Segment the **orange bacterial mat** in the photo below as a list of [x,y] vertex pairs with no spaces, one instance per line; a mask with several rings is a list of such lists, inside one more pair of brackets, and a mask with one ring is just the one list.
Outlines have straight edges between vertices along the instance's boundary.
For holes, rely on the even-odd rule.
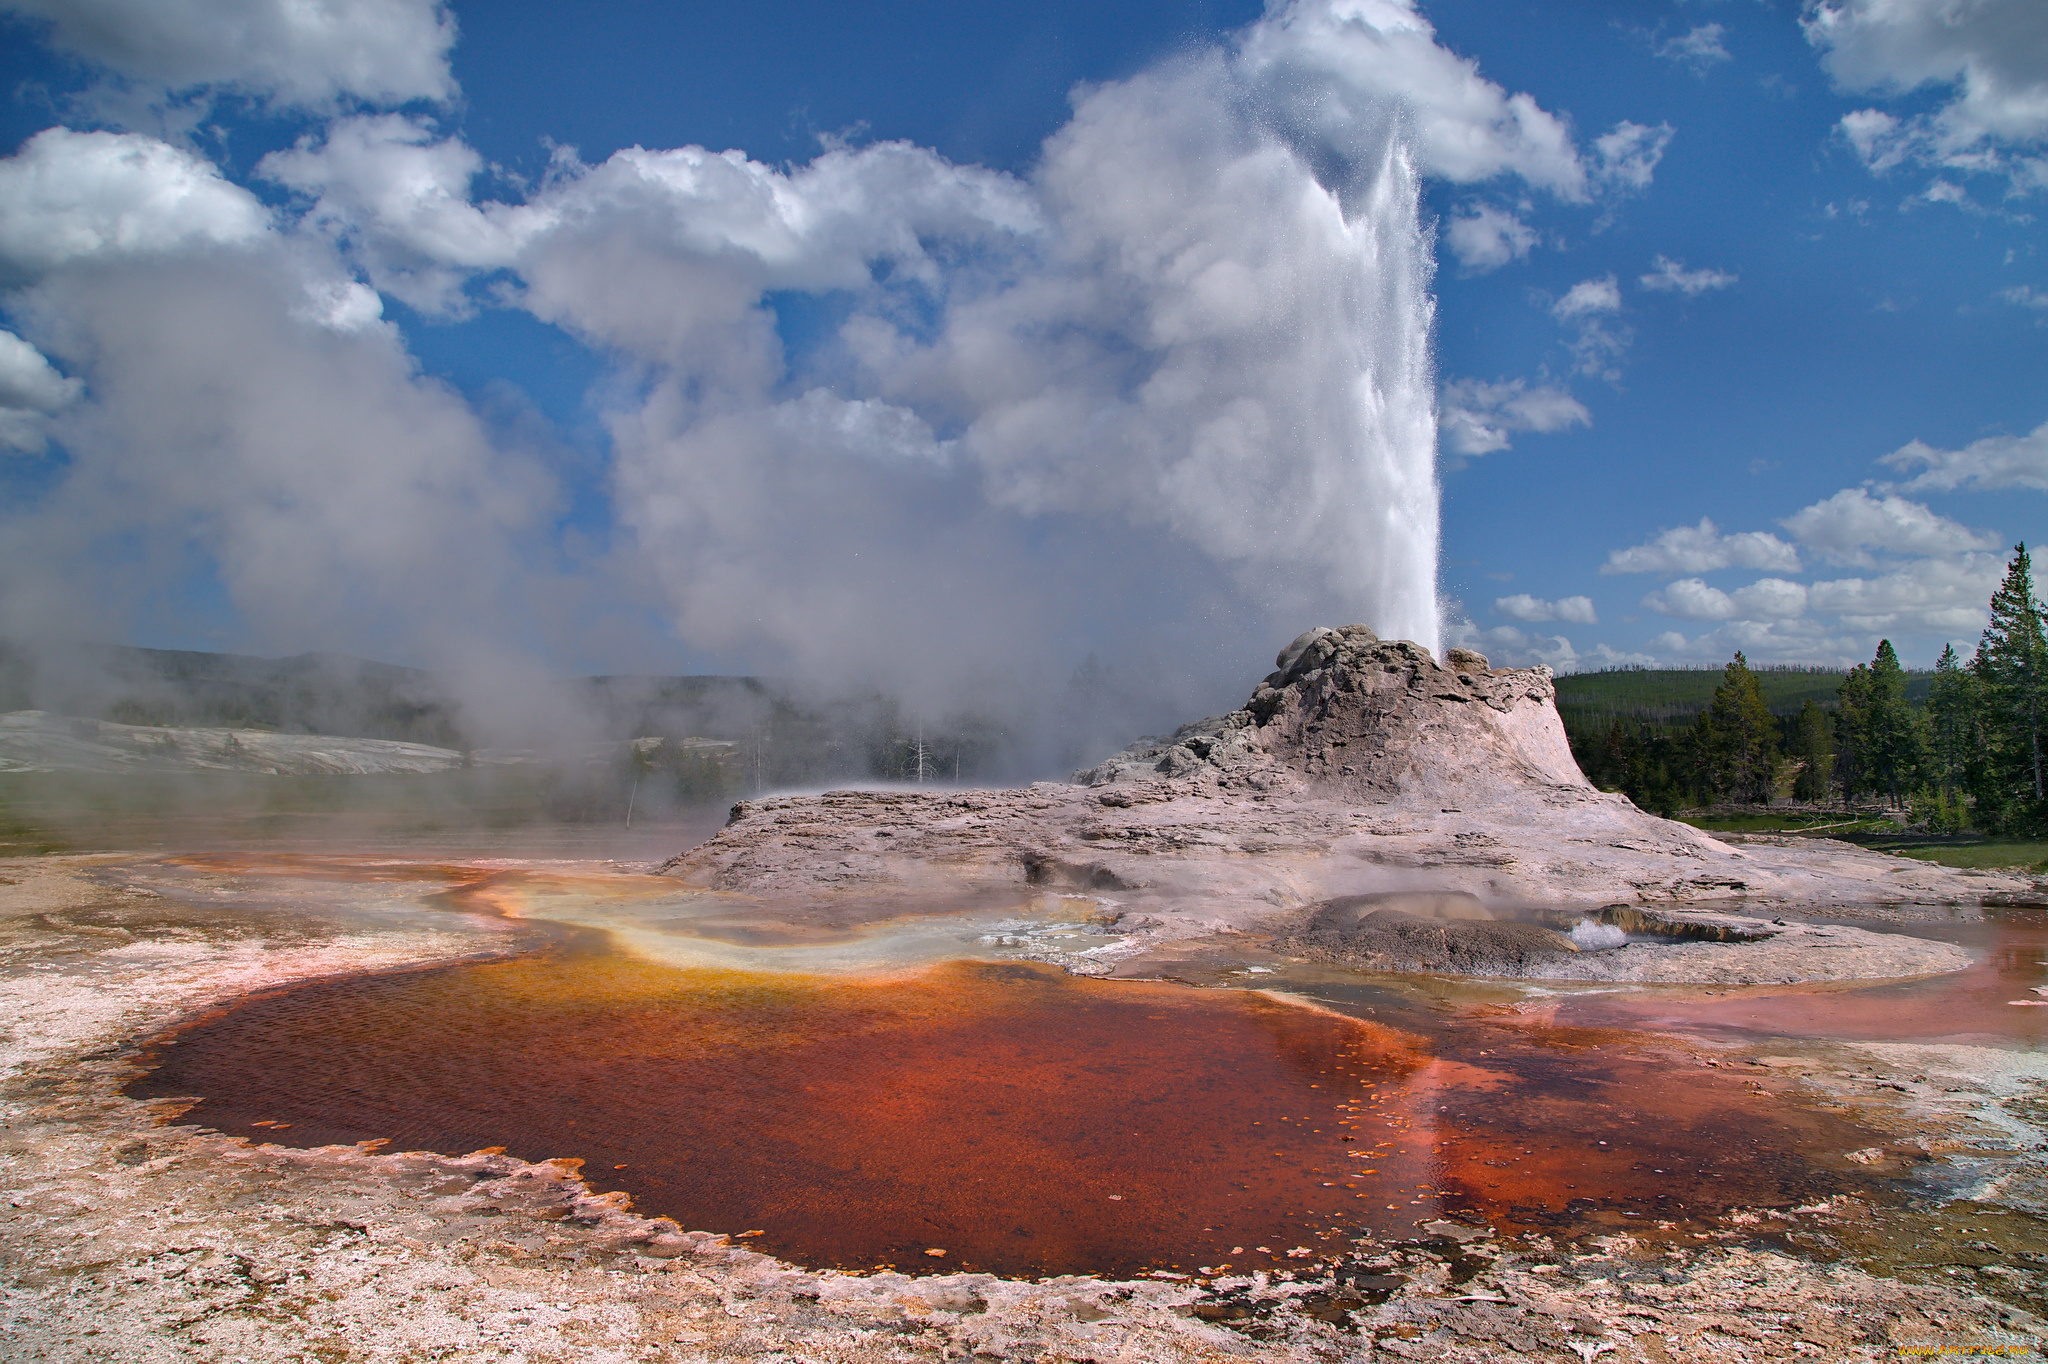
[[200,1097],[182,1120],[266,1142],[311,1146],[372,1140],[453,1154],[498,1145],[523,1158],[580,1157],[593,1189],[627,1191],[639,1211],[710,1231],[761,1230],[748,1244],[807,1265],[1032,1275],[1271,1267],[1344,1251],[1358,1234],[1414,1236],[1417,1223],[1449,1212],[1510,1225],[1544,1225],[1595,1207],[1680,1219],[1736,1205],[1785,1205],[1858,1179],[1849,1167],[1800,1155],[1866,1145],[1870,1135],[1834,1118],[1787,1111],[1679,1053],[1660,1052],[1627,1035],[1429,1018],[1390,1027],[1252,992],[1076,978],[1035,963],[956,962],[889,976],[842,977],[675,968],[612,951],[597,933],[576,933],[565,948],[530,957],[313,983],[239,1001],[158,1040],[131,1095]]

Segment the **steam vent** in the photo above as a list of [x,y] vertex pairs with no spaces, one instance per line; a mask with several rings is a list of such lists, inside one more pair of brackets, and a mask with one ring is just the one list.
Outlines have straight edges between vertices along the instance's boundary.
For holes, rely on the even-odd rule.
[[[1289,644],[1240,709],[1140,742],[1065,782],[1011,790],[851,790],[741,802],[716,838],[663,866],[663,873],[706,888],[761,898],[881,897],[909,906],[974,895],[992,903],[1047,891],[1094,897],[1135,953],[1184,949],[1223,932],[1267,935],[1302,952],[1372,966],[1550,978],[1753,982],[1906,976],[1961,969],[1968,957],[1949,945],[1839,928],[1773,924],[1756,916],[1775,907],[1899,903],[1976,903],[2005,884],[1821,840],[1747,840],[1739,848],[1591,787],[1570,756],[1548,669],[1492,669],[1480,654],[1453,648],[1442,663],[1414,642],[1381,640],[1364,625],[1311,629]],[[1588,923],[1649,938],[1628,952],[1596,951],[1607,939],[1555,932],[1504,951],[1418,953],[1410,933],[1392,957],[1378,952],[1386,921],[1360,939],[1331,938],[1331,901],[1384,895],[1389,912],[1423,920],[1516,921],[1560,929]]]

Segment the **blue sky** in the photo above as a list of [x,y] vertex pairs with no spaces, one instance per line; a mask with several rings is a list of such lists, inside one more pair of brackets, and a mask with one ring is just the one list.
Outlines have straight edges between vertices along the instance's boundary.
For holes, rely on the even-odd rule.
[[1912,665],[1973,638],[2011,542],[2048,528],[2048,11],[2030,0],[1712,0],[1601,4],[1296,0],[1288,4],[707,5],[373,2],[326,10],[268,0],[0,0],[5,162],[0,162],[0,632],[275,652],[334,648],[503,678],[577,671],[765,671],[923,689],[933,704],[1055,687],[1091,652],[1171,706],[1225,704],[1294,631],[1343,618],[1553,667],[1863,659],[1888,634]]

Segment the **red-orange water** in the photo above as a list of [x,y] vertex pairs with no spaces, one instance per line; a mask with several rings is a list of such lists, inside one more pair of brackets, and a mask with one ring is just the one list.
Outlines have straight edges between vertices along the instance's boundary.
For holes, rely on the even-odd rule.
[[1416,1222],[1458,1209],[1508,1223],[1546,1222],[1593,1204],[1672,1218],[1738,1205],[1787,1205],[1858,1177],[1830,1154],[1869,1144],[1872,1134],[1830,1117],[1786,1112],[1680,1053],[1658,1052],[1625,1035],[1484,1021],[1392,1028],[1245,992],[1073,978],[1038,964],[960,962],[888,978],[856,979],[677,969],[625,957],[585,934],[570,949],[539,957],[313,984],[239,1002],[168,1038],[132,1094],[204,1096],[185,1119],[255,1139],[310,1146],[372,1139],[452,1153],[499,1145],[524,1158],[581,1157],[593,1188],[627,1190],[640,1210],[719,1232],[761,1231],[752,1244],[806,1264],[1036,1274],[1286,1264],[1289,1249],[1334,1253],[1361,1230],[1413,1235]]

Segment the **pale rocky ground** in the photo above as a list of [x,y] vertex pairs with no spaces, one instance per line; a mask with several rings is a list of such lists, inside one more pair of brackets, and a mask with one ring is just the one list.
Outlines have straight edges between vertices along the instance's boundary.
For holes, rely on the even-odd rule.
[[169,903],[91,881],[98,857],[10,861],[0,874],[0,1197],[0,1337],[7,1360],[176,1362],[547,1361],[1279,1360],[1614,1361],[1893,1360],[1910,1347],[2038,1347],[2048,1247],[2040,1232],[2043,1059],[1979,1048],[1814,1047],[1758,1058],[1724,1047],[1706,1059],[1751,1069],[1758,1085],[1845,1109],[1896,1138],[1857,1156],[1876,1169],[1927,1161],[1967,1184],[1964,1200],[1914,1214],[1843,1199],[1790,1216],[1740,1212],[1701,1231],[1644,1224],[1573,1242],[1503,1242],[1457,1223],[1425,1223],[1408,1244],[1364,1244],[1346,1264],[1306,1264],[1291,1278],[1005,1281],[985,1276],[816,1273],[773,1261],[721,1236],[642,1219],[583,1188],[571,1163],[524,1164],[503,1157],[257,1147],[175,1123],[167,1107],[120,1097],[127,1046],[202,1005],[282,981],[471,955],[503,940]]
[[[1730,842],[1652,815],[1587,783],[1568,750],[1548,669],[1490,670],[1478,655],[1454,649],[1446,667],[1412,643],[1380,641],[1362,625],[1305,633],[1241,709],[1139,744],[1068,782],[1007,791],[842,791],[741,802],[726,830],[663,869],[688,883],[768,900],[885,895],[901,900],[1011,894],[1031,884],[1093,892],[1113,900],[1146,951],[1168,951],[1220,934],[1287,935],[1329,897],[1417,891],[1469,894],[1503,912],[1634,906],[1716,908],[1748,915],[1842,907],[2048,901],[2033,877],[1919,864],[1827,839],[1764,838]],[[1843,929],[1792,928],[1757,943],[1651,947],[1590,955],[1522,973],[1570,979],[1770,981],[1915,975],[1956,969],[1965,962],[1949,947]]]
[[[2048,1306],[2043,1058],[1988,1048],[1775,1043],[1771,1050],[1693,1043],[1703,1065],[1746,1067],[1759,1089],[1838,1111],[1888,1136],[1850,1159],[1879,1173],[1920,1172],[1922,1199],[1902,1207],[1841,1197],[1789,1212],[1743,1211],[1688,1227],[1642,1219],[1510,1242],[1457,1222],[1424,1221],[1411,1239],[1271,1276],[1022,1283],[982,1276],[818,1273],[771,1260],[718,1233],[647,1220],[582,1185],[572,1163],[251,1145],[177,1123],[174,1108],[121,1097],[133,1045],[208,1004],[292,980],[505,950],[508,936],[155,899],[93,881],[96,858],[20,859],[0,871],[0,1212],[0,1334],[10,1359],[54,1361],[472,1361],[1263,1360],[1632,1361],[1895,1360],[1906,1350],[2038,1349]],[[1731,846],[1587,788],[1563,749],[1546,673],[1491,671],[1468,655],[1449,667],[1355,629],[1306,635],[1244,710],[1135,748],[1082,778],[1016,792],[848,793],[746,804],[725,832],[670,870],[743,898],[949,899],[1065,886],[1117,903],[1123,973],[1175,948],[1273,940],[1331,895],[1403,890],[1471,892],[1489,905],[1558,911],[1624,901],[1641,914],[1873,903],[1909,919],[1923,906],[2038,894],[2028,878],[1961,876],[1836,845]],[[1856,949],[1791,923],[1762,943],[1679,943],[1725,955],[1780,943],[1819,958]]]

